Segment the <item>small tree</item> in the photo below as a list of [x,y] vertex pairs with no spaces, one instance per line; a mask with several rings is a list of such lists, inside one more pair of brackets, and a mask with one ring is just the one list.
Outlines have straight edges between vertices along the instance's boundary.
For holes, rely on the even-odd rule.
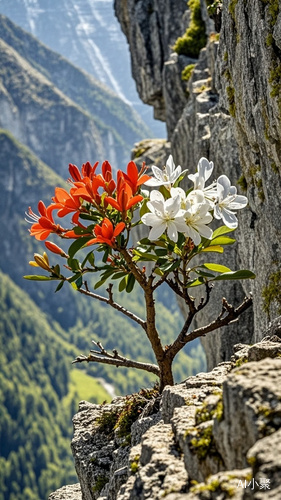
[[[172,363],[178,352],[189,342],[236,320],[252,303],[251,298],[246,298],[236,309],[223,298],[221,311],[211,323],[192,330],[191,326],[194,318],[208,303],[214,282],[221,280],[232,280],[254,278],[254,274],[247,270],[234,271],[223,265],[212,262],[205,262],[195,256],[204,256],[209,252],[223,253],[223,247],[234,243],[235,239],[228,235],[239,225],[234,211],[247,206],[247,197],[238,195],[236,189],[224,174],[208,186],[204,185],[213,172],[213,163],[204,158],[199,161],[196,174],[187,175],[193,186],[186,192],[179,185],[187,173],[180,166],[176,168],[171,154],[163,170],[152,165],[152,176],[147,175],[145,165],[139,170],[133,161],[129,162],[126,172],[119,170],[115,182],[110,164],[106,161],[102,164],[101,173],[96,173],[98,163],[92,166],[89,162],[82,165],[81,171],[73,164],[69,164],[70,180],[70,191],[57,187],[51,204],[47,207],[39,200],[37,216],[29,207],[28,217],[32,223],[30,234],[38,240],[45,240],[46,249],[66,260],[64,267],[68,272],[68,276],[63,274],[58,264],[51,265],[47,253],[35,254],[31,265],[47,271],[48,275],[29,275],[24,278],[42,281],[55,280],[59,281],[56,291],[60,290],[67,281],[80,293],[107,304],[140,325],[148,338],[156,358],[157,365],[132,360],[120,355],[117,350],[107,352],[99,341],[95,343],[96,347],[88,356],[78,356],[74,362],[95,362],[141,369],[156,374],[160,380],[160,392],[167,384],[173,385]],[[169,346],[163,346],[156,325],[155,291],[165,283],[187,304],[188,312],[183,327]],[[131,292],[136,283],[143,290],[147,317],[141,318],[113,299],[113,281],[119,283],[119,291]],[[107,297],[91,291],[85,277],[89,273],[97,273],[94,290],[108,281]],[[151,227],[148,236],[133,246],[132,239],[134,229],[139,223]],[[46,238],[52,233],[67,241],[72,241],[67,252]],[[72,214],[72,228],[64,228],[54,220],[54,213],[62,219]],[[102,259],[96,261],[93,248],[79,260],[77,255],[81,249],[94,246],[97,251],[102,253]],[[193,287],[204,286],[204,297],[198,301],[191,295]],[[224,224],[214,231],[209,226],[214,217]],[[149,191],[142,189],[143,185],[154,189]]]

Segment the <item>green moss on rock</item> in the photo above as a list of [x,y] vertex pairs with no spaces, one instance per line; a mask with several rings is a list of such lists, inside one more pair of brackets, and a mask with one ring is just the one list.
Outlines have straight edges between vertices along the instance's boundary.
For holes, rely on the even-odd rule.
[[205,25],[202,19],[201,13],[200,0],[189,0],[188,5],[190,9],[191,13],[190,22],[189,26],[183,36],[177,39],[173,48],[179,55],[183,55],[196,58],[198,57],[201,49],[206,45],[207,39],[205,31]]

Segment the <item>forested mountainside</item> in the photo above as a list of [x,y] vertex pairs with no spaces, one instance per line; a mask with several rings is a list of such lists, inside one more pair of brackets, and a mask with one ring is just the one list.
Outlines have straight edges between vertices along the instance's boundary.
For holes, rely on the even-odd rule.
[[[134,110],[112,92],[88,75],[51,50],[3,16],[0,16],[1,69],[0,74],[0,126],[11,131],[17,139],[30,147],[34,153],[60,174],[66,175],[68,162],[81,164],[89,157],[93,162],[107,157],[115,168],[129,158],[132,143],[147,136],[151,133]],[[52,148],[48,147],[51,142]]]
[[0,12],[8,17],[15,23],[36,37],[53,50],[61,54],[74,64],[93,76],[97,80],[110,89],[125,102],[134,108],[153,131],[154,136],[165,137],[165,127],[162,122],[153,120],[153,110],[148,106],[143,104],[137,94],[134,81],[131,76],[130,59],[128,46],[119,26],[112,7],[112,0],[60,0],[60,2],[53,0],[0,0]]

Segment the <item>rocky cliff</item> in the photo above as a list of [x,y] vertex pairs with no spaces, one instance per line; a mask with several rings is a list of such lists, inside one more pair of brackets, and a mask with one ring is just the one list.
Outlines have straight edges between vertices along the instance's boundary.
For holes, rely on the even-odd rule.
[[83,401],[74,420],[74,436],[72,442],[72,450],[80,485],[65,487],[50,495],[49,500],[149,500],[165,498],[169,500],[244,500],[279,499],[281,492],[280,474],[281,470],[280,451],[281,397],[280,386],[277,382],[281,375],[281,316],[268,331],[262,341],[253,345],[237,344],[230,362],[222,363],[210,372],[191,377],[181,384],[165,388],[161,398],[152,390],[113,400],[111,404],[95,405]]
[[[200,157],[204,156],[214,161],[216,175],[226,173],[234,183],[238,183],[249,199],[248,209],[239,219],[240,225],[236,235],[238,242],[235,252],[231,250],[224,261],[230,267],[252,269],[258,277],[253,281],[229,287],[216,288],[211,308],[201,321],[211,319],[214,309],[223,295],[241,300],[245,293],[253,292],[254,301],[253,312],[248,314],[240,323],[223,332],[219,332],[204,340],[209,369],[218,362],[229,358],[233,343],[259,340],[260,331],[274,318],[280,309],[280,286],[281,282],[280,263],[281,250],[280,239],[280,225],[281,203],[278,194],[281,188],[280,129],[280,32],[281,14],[278,0],[254,0],[248,3],[241,0],[226,0],[222,2],[202,0],[188,2],[181,0],[170,2],[148,0],[140,2],[133,0],[115,0],[115,11],[130,45],[133,73],[141,99],[154,106],[155,114],[166,121],[169,142],[165,146],[165,154],[169,149],[177,162],[193,173]],[[189,38],[190,43],[196,46],[200,22],[204,24],[206,46],[196,55],[189,47],[173,49],[177,37]],[[201,20],[194,15],[196,4],[201,10]],[[142,143],[135,150],[138,156],[142,151]]]
[[[185,1],[167,2],[160,0],[115,0],[115,10],[130,45],[133,71],[138,90],[144,101],[154,106],[155,114],[167,122],[168,143],[143,142],[135,146],[134,153],[138,158],[161,158],[171,151],[177,163],[194,172],[199,157],[205,156],[214,161],[217,174],[226,173],[249,197],[249,209],[240,219],[236,251],[225,255],[229,266],[250,268],[258,274],[255,282],[217,290],[215,298],[225,294],[238,302],[245,293],[252,292],[254,300],[253,312],[227,331],[218,333],[204,340],[210,368],[219,363],[212,371],[189,378],[181,384],[165,388],[161,400],[143,392],[141,402],[138,395],[114,400],[111,405],[95,406],[82,401],[78,414],[74,418],[74,434],[72,449],[80,484],[50,495],[50,500],[65,499],[82,500],[103,499],[134,500],[167,498],[171,500],[225,500],[230,497],[239,500],[279,499],[281,494],[280,429],[281,422],[280,403],[280,316],[280,251],[280,171],[280,23],[279,2],[272,0],[226,0],[219,2],[200,0],[201,19],[195,19],[194,7],[200,1],[191,0],[187,9]],[[177,36],[191,36],[203,19],[206,45],[196,54],[173,52],[172,48]],[[210,309],[202,320],[210,319],[214,310]],[[140,413],[136,415],[135,400]]]

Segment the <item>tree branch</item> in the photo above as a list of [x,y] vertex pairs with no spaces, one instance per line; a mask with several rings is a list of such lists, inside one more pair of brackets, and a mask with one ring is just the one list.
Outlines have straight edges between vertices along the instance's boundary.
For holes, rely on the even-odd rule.
[[186,335],[183,340],[183,344],[184,344],[202,336],[223,326],[225,326],[237,320],[240,315],[252,305],[252,297],[245,297],[243,301],[236,309],[230,304],[229,304],[225,298],[222,299],[222,310],[218,317],[212,322],[207,325],[194,330]]
[[111,283],[107,289],[108,294],[109,292],[109,298],[107,298],[92,292],[88,289],[86,281],[85,283],[85,288],[81,288],[77,290],[80,292],[80,293],[108,304],[115,309],[119,311],[126,316],[140,325],[145,331],[147,330],[146,323],[146,322],[130,311],[128,310],[123,306],[117,303],[113,300],[112,286],[113,286]]
[[97,362],[97,363],[113,365],[119,367],[135,368],[139,369],[153,373],[159,377],[160,375],[160,370],[157,365],[152,364],[148,363],[144,363],[132,360],[120,355],[116,349],[112,350],[112,354],[105,350],[100,342],[91,341],[100,349],[99,351],[91,350],[89,356],[82,355],[78,356],[72,363],[91,362]]
[[133,260],[132,262],[132,257],[128,251],[124,248],[117,248],[117,249],[124,258],[125,262],[127,263],[128,267],[143,290],[147,287],[147,280],[145,274],[141,272],[137,265],[136,266]]
[[202,298],[198,306],[194,309],[189,311],[189,313],[181,331],[174,343],[166,350],[166,355],[172,359],[176,356],[176,355],[183,347],[187,343],[199,337],[203,336],[207,333],[214,330],[227,325],[237,320],[238,317],[248,308],[252,305],[252,297],[246,298],[245,299],[236,310],[235,308],[227,302],[225,298],[222,299],[222,311],[214,321],[207,325],[199,328],[189,333],[187,333],[190,326],[195,315],[206,306],[209,301],[212,288],[207,282],[206,285],[206,299]]

